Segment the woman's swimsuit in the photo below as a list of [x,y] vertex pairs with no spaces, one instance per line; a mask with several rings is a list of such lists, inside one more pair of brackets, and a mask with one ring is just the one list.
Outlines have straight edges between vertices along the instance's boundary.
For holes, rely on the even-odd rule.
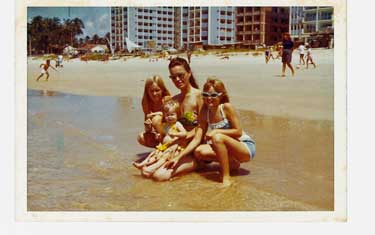
[[178,120],[185,128],[189,128],[189,127],[193,128],[197,126],[198,125],[198,121],[195,116],[196,116],[193,111],[188,111],[190,112],[184,112],[183,116]]
[[[231,126],[228,120],[225,115],[223,108],[224,104],[220,104],[219,107],[220,113],[222,117],[222,120],[218,122],[214,123],[210,123],[209,120],[209,110],[207,116],[207,121],[209,128],[214,129],[231,129]],[[239,139],[239,141],[243,143],[248,148],[250,157],[253,159],[255,156],[256,150],[255,141],[248,135],[243,131],[241,136]]]

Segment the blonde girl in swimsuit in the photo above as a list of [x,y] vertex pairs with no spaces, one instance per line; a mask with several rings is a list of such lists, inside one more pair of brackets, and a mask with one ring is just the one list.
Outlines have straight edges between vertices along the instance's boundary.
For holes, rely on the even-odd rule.
[[179,115],[180,111],[180,107],[178,103],[174,100],[170,100],[163,104],[162,110],[165,122],[162,124],[163,128],[163,132],[159,133],[162,137],[162,142],[157,145],[155,150],[144,160],[140,163],[133,162],[133,165],[139,169],[141,169],[143,175],[148,177],[152,175],[155,170],[156,170],[167,161],[177,155],[182,148],[178,144],[178,142],[186,137],[186,131],[182,124],[178,120]]
[[170,97],[170,93],[166,87],[161,77],[156,75],[147,79],[145,83],[144,91],[142,101],[142,107],[144,114],[144,121],[145,131],[139,134],[137,139],[140,144],[149,147],[155,147],[159,142],[157,133],[162,131],[161,122],[162,124],[162,105],[165,100],[168,100],[168,97]]

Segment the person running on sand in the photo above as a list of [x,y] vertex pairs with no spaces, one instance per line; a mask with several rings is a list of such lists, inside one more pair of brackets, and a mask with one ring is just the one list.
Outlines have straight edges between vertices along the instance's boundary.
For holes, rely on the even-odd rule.
[[162,131],[162,106],[163,102],[170,98],[170,93],[160,76],[154,76],[147,79],[145,83],[144,91],[142,101],[142,107],[144,114],[144,121],[145,131],[139,134],[137,139],[140,144],[149,147],[155,147],[158,143],[158,137],[157,133]]
[[[178,157],[167,163],[166,168],[171,167],[179,158],[194,152],[195,159],[206,161],[215,161],[219,162],[221,169],[222,182],[225,187],[231,184],[230,175],[230,169],[239,169],[240,163],[249,161],[253,159],[255,155],[255,141],[243,131],[237,114],[233,106],[229,101],[229,97],[225,87],[221,80],[214,78],[208,78],[204,86],[203,91],[204,104],[199,116],[199,123],[194,138]],[[206,144],[201,144],[204,139]]]
[[316,67],[316,65],[313,61],[312,54],[312,50],[310,46],[308,44],[307,46],[307,53],[306,68],[308,69],[309,62],[311,62],[311,65],[312,63],[315,69]]
[[142,170],[142,175],[148,177],[159,167],[167,161],[175,156],[175,154],[178,154],[181,149],[177,142],[180,140],[185,138],[187,133],[183,125],[177,120],[180,116],[180,108],[179,103],[173,100],[169,100],[163,104],[162,110],[163,112],[163,118],[165,122],[162,124],[163,128],[163,132],[159,133],[162,137],[162,142],[157,145],[155,150],[148,155],[149,156],[139,163],[133,161],[133,165],[137,168]]
[[292,76],[294,76],[294,70],[291,64],[292,58],[292,53],[294,48],[294,44],[293,41],[292,41],[289,33],[284,33],[283,36],[283,41],[282,62],[282,77],[285,77],[285,73],[286,67],[287,65],[289,67],[292,73]]
[[[198,115],[203,103],[201,92],[198,88],[198,85],[194,77],[191,69],[188,63],[184,58],[177,57],[170,60],[169,66],[170,78],[176,87],[180,90],[180,93],[171,98],[180,104],[181,114],[182,114],[178,121],[182,124],[187,131],[186,139],[179,146],[184,147],[194,138],[196,127],[198,124]],[[165,166],[166,163],[156,169],[152,176],[154,180],[162,181],[171,179],[175,176],[194,171],[197,167],[197,163],[193,156],[186,154],[182,157],[179,153],[177,160],[172,159],[174,164],[167,168]]]
[[46,76],[46,81],[48,81],[49,76],[48,69],[51,67],[53,70],[58,71],[50,65],[50,61],[51,60],[47,59],[45,64],[42,64],[38,67],[42,68],[41,70],[41,74],[37,77],[36,81],[39,81],[40,77],[41,78],[45,73],[47,77]]

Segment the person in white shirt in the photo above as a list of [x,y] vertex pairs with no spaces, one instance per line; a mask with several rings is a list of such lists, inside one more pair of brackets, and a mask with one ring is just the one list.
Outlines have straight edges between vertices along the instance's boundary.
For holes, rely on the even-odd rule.
[[304,45],[302,43],[298,48],[298,50],[300,55],[299,64],[300,66],[302,61],[304,63],[301,65],[305,65],[304,54],[305,56],[305,49],[306,49]]

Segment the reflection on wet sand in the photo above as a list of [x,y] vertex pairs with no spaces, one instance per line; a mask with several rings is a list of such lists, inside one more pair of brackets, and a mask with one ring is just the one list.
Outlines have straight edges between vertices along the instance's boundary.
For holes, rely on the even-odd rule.
[[160,183],[142,178],[130,162],[146,155],[151,149],[139,146],[136,142],[136,134],[142,130],[143,115],[140,106],[140,101],[130,98],[79,96],[60,93],[49,93],[29,90],[28,98],[28,209],[42,211],[75,211],[84,210],[107,211],[156,211],[160,210],[181,211],[210,211],[215,210],[232,211],[277,210],[333,210],[333,123],[329,121],[297,120],[292,118],[263,116],[251,111],[240,111],[241,121],[247,132],[252,134],[257,143],[257,152],[254,161],[242,164],[240,169],[232,174],[235,184],[229,188],[223,189],[218,181],[218,165],[214,163],[193,173],[168,182]]

